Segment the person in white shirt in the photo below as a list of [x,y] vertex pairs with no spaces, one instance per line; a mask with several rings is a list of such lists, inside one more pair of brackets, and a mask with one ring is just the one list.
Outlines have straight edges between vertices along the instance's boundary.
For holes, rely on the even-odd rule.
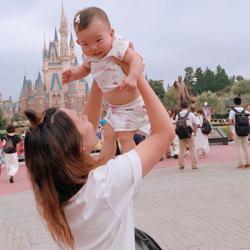
[[[32,184],[38,209],[45,220],[52,236],[58,245],[63,248],[78,250],[135,250],[134,221],[133,199],[136,195],[142,179],[153,167],[170,146],[174,137],[174,130],[173,125],[164,107],[144,77],[140,75],[137,85],[145,104],[152,130],[151,135],[130,151],[110,160],[104,164],[93,160],[89,155],[96,142],[95,130],[98,126],[98,113],[101,109],[102,102],[97,100],[91,89],[87,105],[85,111],[88,116],[79,117],[75,111],[63,108],[50,108],[41,114],[31,110],[26,110],[25,114],[30,122],[30,128],[25,137],[25,161]],[[126,73],[127,68],[121,63]]]
[[[245,110],[244,109],[241,105],[241,98],[239,97],[235,97],[233,101],[234,101],[235,107],[234,105],[234,109],[230,110],[229,117],[229,123],[231,127],[231,131],[233,135],[234,141],[235,139],[235,144],[238,156],[238,164],[237,168],[246,168],[250,167],[250,154],[249,149],[248,136],[239,136],[236,134],[235,127],[235,117],[236,113],[235,110],[238,112],[242,112]],[[250,116],[248,116],[249,118],[249,122],[250,120]]]
[[191,133],[190,138],[180,139],[179,140],[179,155],[178,159],[179,169],[184,169],[185,165],[184,160],[184,155],[187,147],[188,145],[191,156],[191,159],[192,169],[198,169],[197,162],[197,158],[195,144],[196,128],[197,127],[196,122],[196,118],[193,112],[189,112],[190,111],[188,109],[188,104],[186,101],[182,101],[184,102],[181,102],[181,106],[182,110],[177,114],[176,119],[176,123],[177,123],[180,116],[183,117],[187,114],[188,111],[189,113],[186,120],[187,126],[191,127],[193,131],[193,133]]
[[209,152],[209,148],[208,135],[202,133],[201,129],[204,119],[206,119],[202,110],[200,109],[199,108],[196,112],[197,116],[196,117],[197,128],[195,140],[195,144],[197,153],[197,157],[202,158],[202,157],[206,157],[207,153]]

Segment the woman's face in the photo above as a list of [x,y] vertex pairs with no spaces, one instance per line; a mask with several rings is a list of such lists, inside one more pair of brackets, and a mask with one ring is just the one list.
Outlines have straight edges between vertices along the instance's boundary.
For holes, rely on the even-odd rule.
[[83,150],[87,153],[91,153],[97,142],[97,139],[92,123],[90,123],[86,115],[79,116],[75,111],[64,108],[60,109],[67,114],[73,122],[81,135],[83,139],[83,146],[84,146]]

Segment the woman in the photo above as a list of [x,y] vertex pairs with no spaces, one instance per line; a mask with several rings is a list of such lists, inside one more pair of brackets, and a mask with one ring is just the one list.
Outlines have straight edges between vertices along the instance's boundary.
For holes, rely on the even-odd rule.
[[202,110],[200,109],[199,108],[196,112],[196,120],[197,128],[195,141],[197,153],[197,155],[199,158],[206,157],[206,154],[209,152],[209,148],[208,135],[202,133],[201,129],[203,122],[203,121],[205,118]]
[[[7,130],[7,134],[3,137],[3,148],[6,165],[6,172],[10,183],[14,183],[14,176],[17,172],[19,168],[18,157],[17,153],[16,146],[21,140],[19,136],[17,135],[16,134],[15,126],[11,124],[9,124],[6,129]],[[11,142],[11,146],[8,147],[8,150],[6,150],[6,145],[8,142],[9,141]]]
[[95,81],[92,86],[85,112],[89,116],[78,117],[75,112],[67,109],[50,108],[40,115],[30,110],[24,111],[30,121],[31,126],[25,137],[25,159],[32,184],[38,209],[46,221],[53,238],[61,246],[77,250],[88,249],[131,250],[135,249],[133,205],[132,201],[136,194],[142,178],[150,171],[170,145],[174,137],[174,131],[172,123],[165,109],[144,78],[140,77],[138,81],[138,88],[145,103],[152,129],[152,134],[132,150],[111,160],[104,164],[93,160],[89,155],[96,142],[95,130],[98,125],[98,115],[101,108],[101,101],[97,101],[96,94],[92,95],[93,90],[100,93]]

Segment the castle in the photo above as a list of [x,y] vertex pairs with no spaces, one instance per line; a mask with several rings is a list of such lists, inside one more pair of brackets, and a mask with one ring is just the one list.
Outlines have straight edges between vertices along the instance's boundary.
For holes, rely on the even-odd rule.
[[60,34],[60,41],[58,37],[57,31],[55,28],[54,40],[49,42],[48,50],[44,39],[43,55],[42,76],[39,70],[36,81],[33,83],[24,76],[23,83],[19,99],[19,114],[23,117],[24,109],[30,108],[39,112],[40,112],[49,107],[65,107],[77,111],[78,113],[82,113],[88,91],[88,84],[84,78],[70,83],[66,85],[63,85],[61,75],[63,71],[72,67],[78,65],[72,33],[68,42],[68,26],[66,17],[62,5],[61,9]]

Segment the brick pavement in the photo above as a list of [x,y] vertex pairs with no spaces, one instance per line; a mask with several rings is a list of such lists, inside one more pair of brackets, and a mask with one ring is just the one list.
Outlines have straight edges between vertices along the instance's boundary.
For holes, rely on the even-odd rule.
[[[231,161],[215,164],[210,164],[204,165],[198,170],[186,169],[182,171],[175,167],[154,169],[143,181],[139,194],[135,202],[135,218],[136,226],[151,234],[164,249],[171,250],[249,250],[250,246],[250,169],[239,170],[234,168],[236,163]],[[0,200],[0,248],[2,250],[32,249],[37,250],[53,250],[57,249],[47,232],[36,211],[33,198],[31,191],[27,191],[6,196],[2,196]],[[12,229],[10,230],[6,232],[6,225]],[[10,234],[6,241],[7,232]]]

